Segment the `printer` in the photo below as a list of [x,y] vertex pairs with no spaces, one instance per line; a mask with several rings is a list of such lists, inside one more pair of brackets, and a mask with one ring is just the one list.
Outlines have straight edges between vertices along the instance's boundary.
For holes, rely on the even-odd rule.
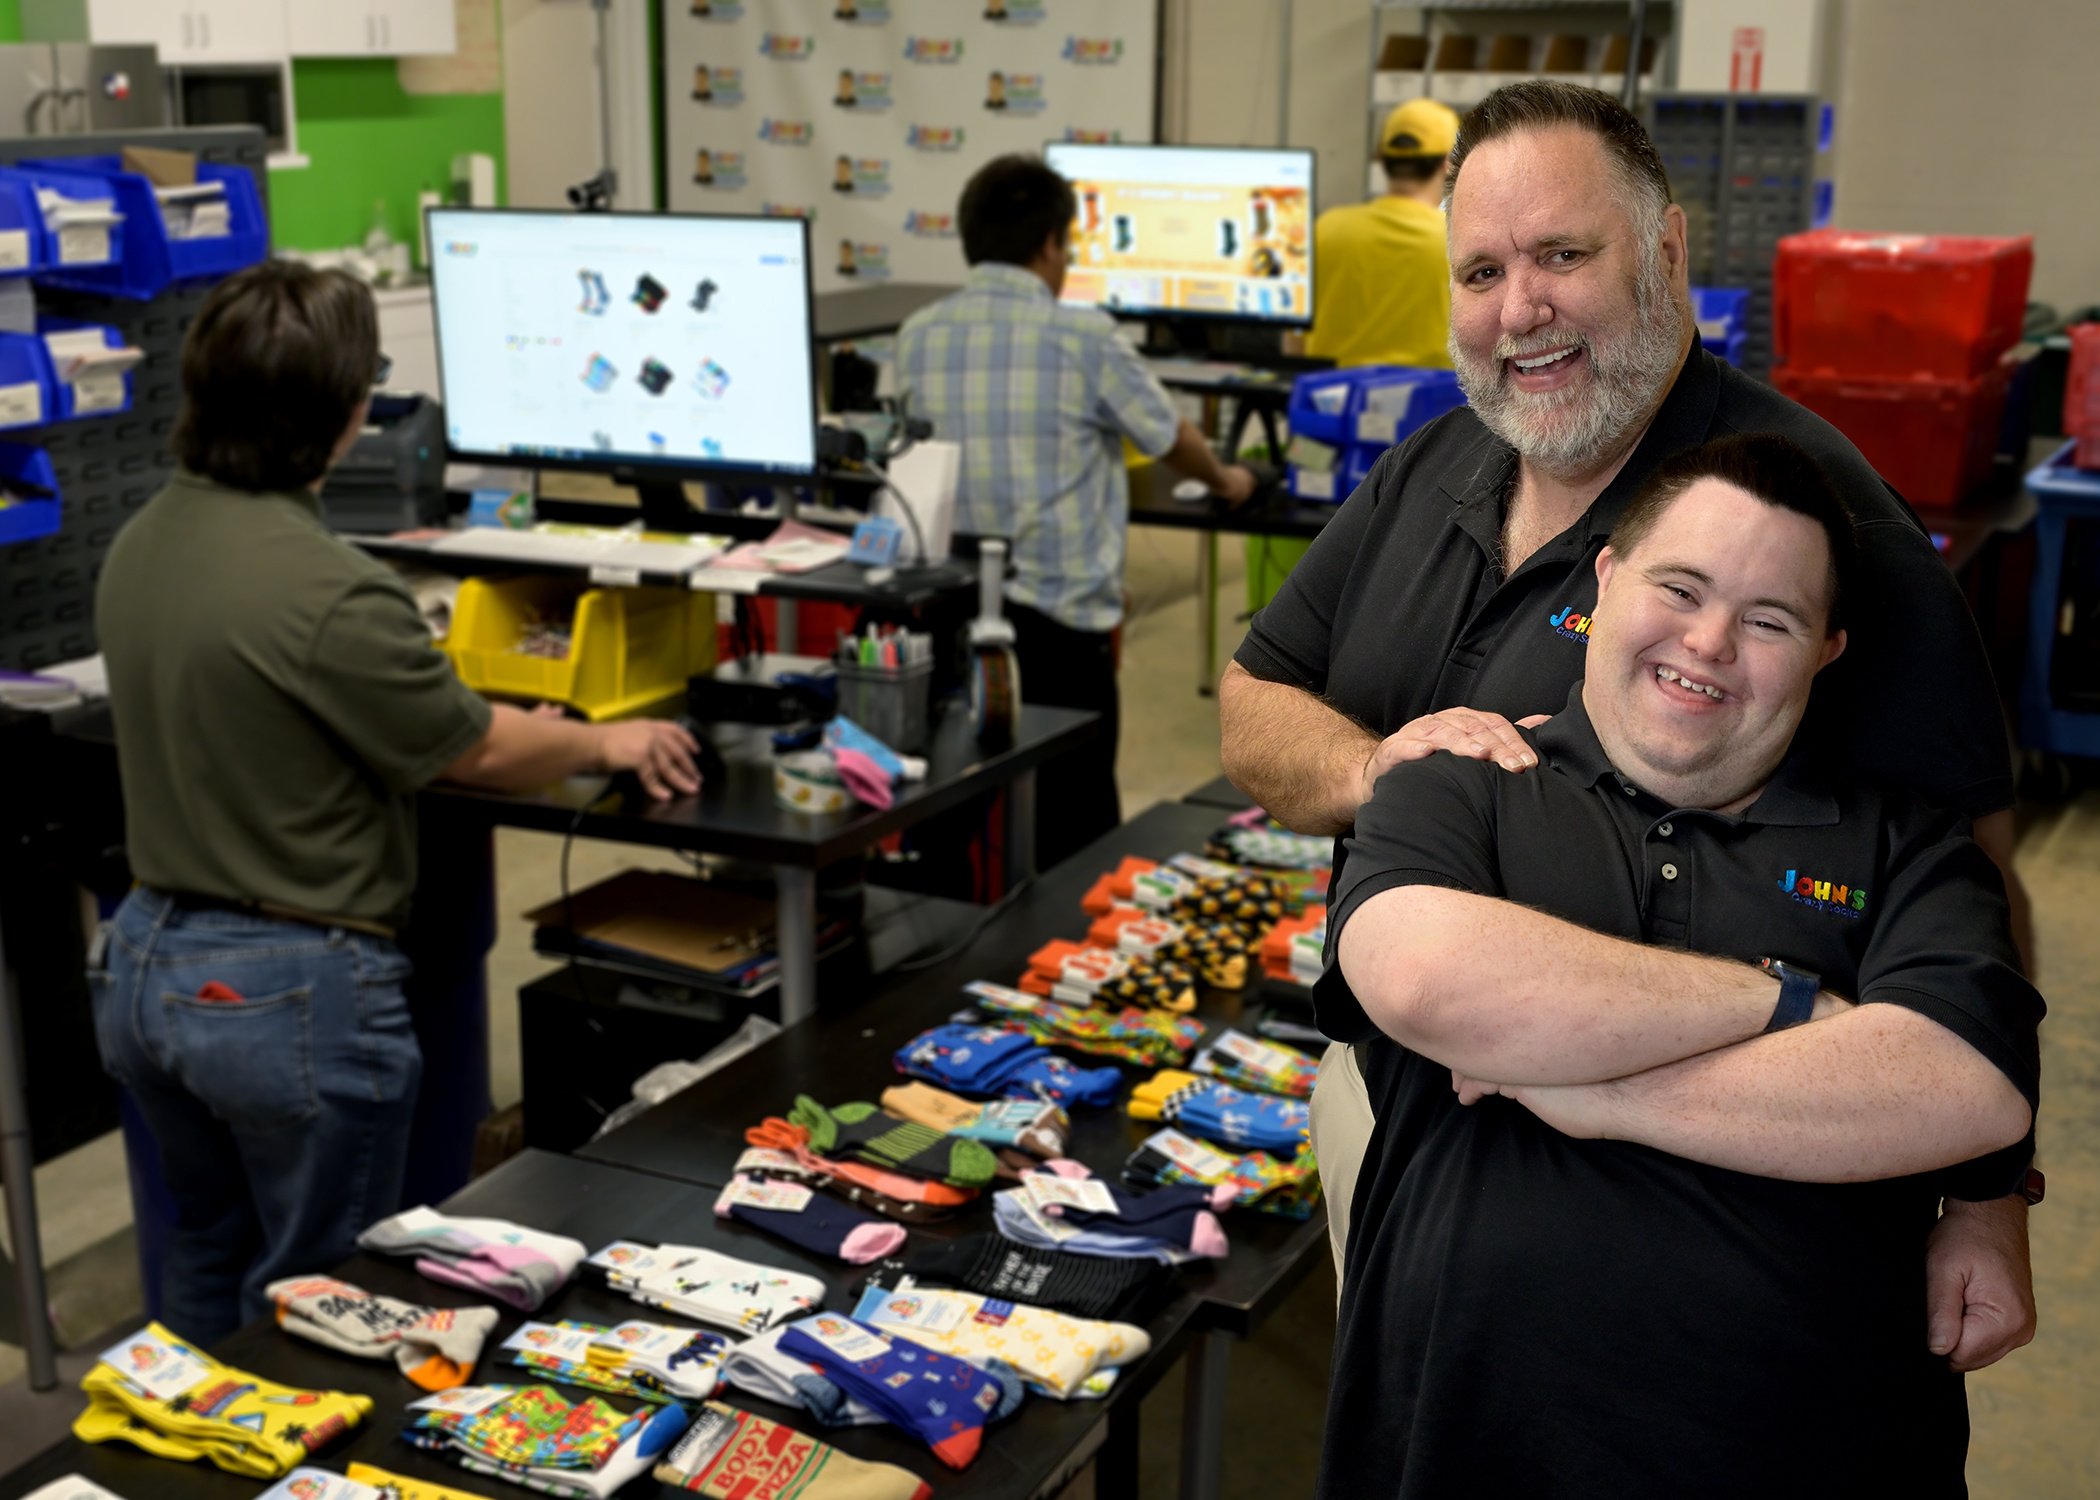
[[429,397],[374,395],[365,426],[347,454],[329,474],[319,497],[324,524],[336,532],[384,533],[445,523],[446,511],[444,480],[446,453],[442,405]]

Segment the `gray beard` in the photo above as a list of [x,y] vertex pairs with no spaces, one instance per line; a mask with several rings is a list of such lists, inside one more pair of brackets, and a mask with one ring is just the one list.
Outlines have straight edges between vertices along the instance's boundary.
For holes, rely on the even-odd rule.
[[1601,344],[1581,339],[1592,363],[1592,377],[1573,390],[1532,395],[1521,392],[1505,376],[1501,356],[1477,359],[1460,349],[1454,327],[1449,350],[1460,385],[1481,421],[1525,460],[1554,475],[1578,476],[1592,471],[1627,442],[1655,408],[1676,373],[1687,314],[1672,292],[1659,252],[1650,256],[1635,284],[1635,315],[1628,333]]

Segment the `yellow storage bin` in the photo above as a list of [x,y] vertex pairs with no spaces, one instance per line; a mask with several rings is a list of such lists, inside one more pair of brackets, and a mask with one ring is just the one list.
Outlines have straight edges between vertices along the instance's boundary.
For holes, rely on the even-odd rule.
[[[564,704],[596,722],[632,716],[660,707],[681,705],[689,676],[711,671],[716,661],[716,613],[714,595],[671,588],[588,588],[573,579],[533,576],[503,579],[470,578],[462,582],[445,648],[463,682],[479,692]],[[559,659],[523,654],[516,648],[534,621],[573,615],[569,654]]]

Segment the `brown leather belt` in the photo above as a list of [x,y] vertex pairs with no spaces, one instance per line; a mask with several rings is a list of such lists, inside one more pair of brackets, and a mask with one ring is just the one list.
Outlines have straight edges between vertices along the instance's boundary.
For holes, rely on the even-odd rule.
[[325,929],[337,928],[394,941],[397,935],[394,928],[374,920],[318,914],[268,901],[246,901],[188,892],[161,891],[162,895],[180,911],[220,911],[289,922]]

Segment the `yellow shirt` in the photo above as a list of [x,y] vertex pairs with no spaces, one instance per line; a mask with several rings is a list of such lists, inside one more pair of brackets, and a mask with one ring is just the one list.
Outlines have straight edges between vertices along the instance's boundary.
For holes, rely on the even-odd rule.
[[1306,354],[1333,359],[1342,366],[1378,364],[1447,368],[1450,292],[1444,216],[1438,209],[1395,194],[1322,212],[1315,224],[1315,321],[1305,343]]

